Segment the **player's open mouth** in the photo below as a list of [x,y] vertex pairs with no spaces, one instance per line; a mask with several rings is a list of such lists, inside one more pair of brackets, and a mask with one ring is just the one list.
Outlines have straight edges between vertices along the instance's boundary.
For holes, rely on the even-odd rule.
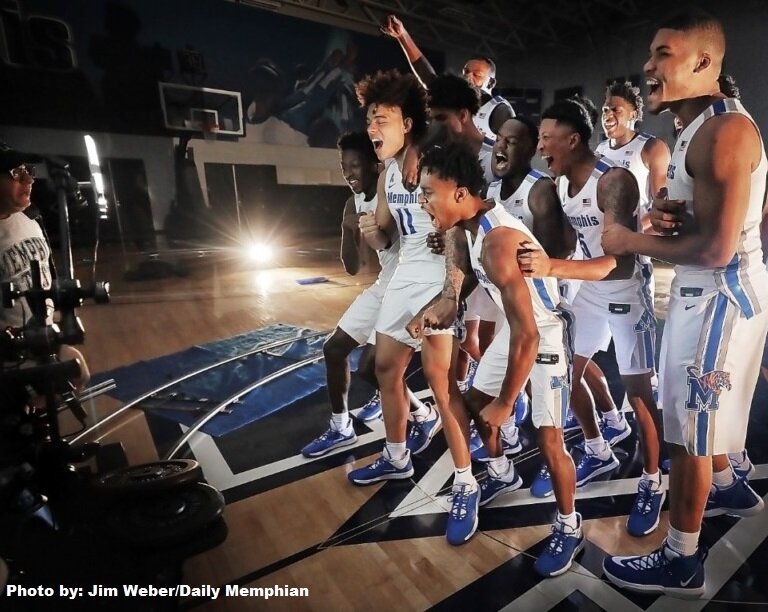
[[653,94],[657,93],[660,88],[661,84],[657,79],[646,79],[646,84],[649,90],[649,95],[653,95]]
[[383,140],[379,139],[372,139],[372,143],[375,151],[378,151],[383,145]]
[[347,179],[347,182],[350,187],[354,190],[359,189],[360,183],[360,181],[356,179]]
[[507,167],[509,161],[507,156],[503,153],[496,153],[494,157],[495,157],[495,161],[497,169],[501,170]]
[[542,155],[541,158],[547,165],[548,168],[551,167],[551,166],[553,159],[551,156],[546,156]]
[[612,120],[613,121],[604,121],[604,128],[607,130],[611,130],[615,128],[617,124],[617,122]]

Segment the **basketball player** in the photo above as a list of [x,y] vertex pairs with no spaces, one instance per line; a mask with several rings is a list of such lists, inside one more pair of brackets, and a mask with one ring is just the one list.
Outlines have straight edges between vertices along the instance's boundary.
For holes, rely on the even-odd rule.
[[[736,477],[748,480],[755,473],[755,468],[748,456],[746,449],[742,449],[739,453],[728,453],[728,459]],[[720,91],[725,97],[740,99],[740,90],[736,83],[735,78],[731,75],[723,73],[717,78]],[[713,457],[714,472],[725,470],[721,457],[717,455]],[[768,253],[765,233],[766,225],[763,221],[761,225],[761,234],[764,256]],[[765,349],[763,359],[763,373],[768,381],[765,368],[768,363],[768,348]],[[678,136],[684,127],[675,114],[675,126]],[[750,508],[754,503],[754,498],[750,496],[742,496]],[[679,221],[685,221],[685,208],[682,206]],[[670,460],[666,459],[666,468],[668,472]],[[667,232],[662,228],[659,233],[666,234]],[[712,498],[707,503],[711,506]],[[731,508],[731,512],[739,510]],[[709,515],[705,510],[705,516]],[[712,490],[709,498],[712,497]]]
[[[493,96],[492,91],[496,84],[496,65],[489,57],[479,56],[468,59],[463,68],[464,77],[480,95],[480,107],[473,117],[473,121],[491,147],[495,141],[497,131],[507,119],[515,116],[511,104],[501,96]],[[398,41],[415,73],[425,87],[429,87],[436,74],[434,69],[413,40],[403,24],[396,16],[390,15],[381,29],[383,33]]]
[[[330,426],[325,432],[302,449],[302,454],[307,457],[321,456],[336,448],[354,444],[357,439],[347,405],[350,377],[348,355],[359,345],[366,345],[359,363],[358,374],[373,386],[378,387],[374,371],[374,346],[370,342],[385,290],[397,265],[399,253],[399,237],[394,233],[389,247],[377,251],[381,269],[376,282],[360,294],[343,315],[332,335],[325,343],[323,349],[326,367],[327,386],[332,412]],[[379,173],[379,160],[366,133],[347,133],[338,140],[342,173],[353,194],[346,202],[342,226],[342,246],[341,257],[345,270],[350,274],[356,274],[360,266],[359,256],[361,236],[358,225],[361,216],[375,211],[377,202],[376,192]],[[379,401],[377,413],[357,413],[363,420],[371,420],[381,413]],[[410,401],[419,408],[420,402],[409,392]]]
[[521,269],[535,277],[552,276],[583,281],[572,303],[576,322],[572,408],[584,432],[586,451],[577,466],[577,487],[613,470],[620,465],[608,442],[603,438],[595,418],[593,398],[583,383],[583,373],[591,357],[613,338],[619,372],[642,433],[644,468],[627,526],[630,535],[645,535],[657,527],[664,494],[659,467],[659,440],[656,432],[657,410],[652,394],[651,377],[654,367],[654,316],[648,305],[650,298],[634,257],[605,254],[600,244],[603,228],[621,225],[632,230],[636,229],[635,215],[639,198],[637,182],[629,171],[605,159],[598,159],[588,146],[593,128],[589,112],[582,101],[572,99],[556,103],[544,111],[539,136],[539,151],[549,168],[559,179],[559,192],[564,211],[577,234],[582,260],[550,259],[542,249],[534,249],[520,255]]
[[[558,512],[549,545],[535,563],[536,571],[546,577],[559,575],[566,571],[583,545],[580,515],[575,512],[575,468],[563,442],[562,423],[568,403],[570,359],[568,342],[571,314],[559,308],[559,295],[555,278],[525,279],[515,259],[520,243],[540,244],[524,224],[491,200],[484,201],[480,195],[483,183],[480,168],[472,152],[460,143],[429,149],[424,155],[421,166],[422,203],[437,230],[445,231],[456,225],[467,233],[464,249],[465,273],[473,274],[504,315],[506,323],[482,358],[473,384],[464,398],[457,394],[451,397],[452,416],[459,423],[465,439],[469,432],[469,413],[473,417],[487,446],[492,449],[498,446],[500,427],[512,412],[515,401],[530,375],[533,398],[533,422],[538,431],[538,443],[553,475]],[[477,515],[477,506],[487,504],[500,494],[521,487],[522,480],[508,460],[501,454],[488,465],[489,477],[482,482],[480,494],[467,504],[466,513]],[[431,313],[426,311],[423,324],[431,325]]]
[[[445,273],[444,257],[430,253],[425,238],[431,227],[429,217],[419,208],[418,193],[410,193],[402,186],[401,163],[410,144],[423,136],[426,129],[426,94],[415,77],[392,70],[370,76],[358,83],[357,90],[361,104],[367,109],[368,133],[379,160],[386,165],[379,179],[376,213],[360,217],[360,228],[369,243],[380,249],[390,245],[392,231],[400,232],[400,260],[385,294],[376,324],[376,375],[380,385],[386,437],[383,455],[370,465],[350,472],[348,476],[353,483],[363,485],[384,480],[408,478],[414,473],[410,455],[424,449],[440,425],[440,414],[432,407],[413,413],[414,421],[406,442],[408,406],[404,377],[406,368],[418,344],[404,329],[413,316],[441,291]],[[452,341],[453,329],[426,336],[421,344],[424,372],[439,408],[447,407],[450,366],[453,358]],[[461,434],[447,427],[445,431],[448,440]]]
[[[486,183],[490,183],[494,178],[491,166],[491,155],[493,148],[478,129],[473,121],[479,109],[478,97],[470,84],[462,78],[452,75],[439,75],[432,80],[428,89],[428,104],[431,123],[430,133],[421,146],[428,149],[428,141],[439,141],[448,138],[464,142],[480,161]],[[484,292],[478,288],[467,298],[465,318],[465,339],[461,346],[457,366],[457,374],[460,388],[467,389],[470,377],[469,371],[469,357],[477,364],[481,355],[490,343],[495,333],[497,309]]]
[[[550,256],[565,258],[574,250],[575,234],[563,212],[554,182],[546,175],[531,168],[531,160],[536,152],[538,137],[538,128],[530,119],[519,116],[508,120],[502,125],[493,148],[492,165],[493,174],[501,179],[490,184],[486,199],[493,200],[511,214],[523,222]],[[521,449],[518,440],[519,408],[526,405],[519,401],[515,408],[515,418],[507,421],[501,426],[501,440],[503,453],[510,454],[516,449]],[[551,495],[553,490],[548,470],[544,469],[530,488],[535,496],[544,497]],[[488,461],[488,450],[483,446],[472,452],[473,460]]]
[[[602,243],[607,252],[622,255],[640,253],[676,264],[664,337],[665,361],[662,365],[660,399],[663,404],[664,433],[670,454],[670,525],[667,538],[658,550],[638,557],[607,557],[603,564],[608,579],[622,587],[683,597],[699,597],[705,592],[704,549],[698,545],[701,523],[713,483],[722,503],[748,495],[743,479],[722,487],[713,476],[713,456],[743,450],[751,402],[768,325],[768,272],[763,262],[759,233],[768,164],[758,128],[738,100],[723,98],[718,85],[725,49],[725,38],[721,23],[709,15],[697,12],[679,15],[664,22],[656,32],[644,70],[649,88],[647,107],[654,114],[668,109],[680,118],[684,127],[673,149],[667,180],[669,202],[685,207],[691,219],[676,236],[650,236],[606,226]],[[764,504],[758,496],[753,508],[759,512]],[[670,206],[657,198],[653,208]]]

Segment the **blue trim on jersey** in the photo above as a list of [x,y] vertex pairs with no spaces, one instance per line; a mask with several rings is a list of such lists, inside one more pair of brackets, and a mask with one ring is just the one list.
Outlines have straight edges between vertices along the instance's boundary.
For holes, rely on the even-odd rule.
[[560,389],[561,398],[560,413],[560,421],[559,428],[563,428],[565,423],[567,419],[567,413],[569,405],[570,397],[570,386],[565,386]]
[[[702,375],[715,369],[723,336],[728,300],[723,294],[718,294],[715,300],[715,308],[711,328],[704,352],[701,370]],[[705,410],[698,412],[696,416],[696,454],[702,456],[711,454],[708,445],[710,418],[710,413]]]
[[483,143],[487,145],[492,147],[494,146],[496,141],[488,136],[484,136],[483,139]]
[[601,174],[614,167],[614,164],[605,163],[604,158],[600,158],[596,164],[595,169],[601,173]]
[[726,286],[731,293],[742,312],[747,319],[752,318],[755,313],[753,306],[745,292],[739,279],[740,258],[737,252],[726,267],[723,276],[726,282]]
[[535,169],[531,169],[528,174],[538,180],[539,179],[548,176]]
[[550,311],[555,311],[555,306],[547,290],[543,279],[537,278],[533,278],[533,283],[541,300],[546,308]]
[[568,378],[569,384],[572,380],[572,366],[575,354],[574,343],[574,332],[575,318],[571,310],[564,306],[561,301],[556,312],[563,323],[563,341],[568,362]]
[[486,215],[480,216],[479,223],[480,224],[486,235],[493,229],[494,225],[488,219]]
[[[653,272],[653,268],[651,264],[647,263],[640,263],[641,276],[643,280],[641,288],[641,297],[644,303],[645,310],[652,321],[656,321],[654,312],[653,299],[651,295],[650,286]],[[645,367],[656,369],[655,359],[655,329],[653,330],[645,330],[643,340],[645,348]]]
[[721,99],[712,105],[713,113],[716,115],[727,113],[728,111],[725,101],[725,99]]

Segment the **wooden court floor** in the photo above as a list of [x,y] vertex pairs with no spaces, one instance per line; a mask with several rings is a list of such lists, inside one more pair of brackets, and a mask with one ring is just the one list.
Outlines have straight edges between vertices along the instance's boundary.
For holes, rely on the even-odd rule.
[[[590,484],[579,492],[576,509],[583,513],[587,547],[571,571],[555,579],[540,581],[533,572],[533,562],[548,535],[555,504],[533,498],[526,489],[540,464],[529,434],[517,463],[526,481],[523,489],[502,497],[481,512],[479,531],[468,544],[454,549],[444,539],[447,486],[453,473],[442,434],[414,464],[416,472],[411,480],[360,488],[350,485],[345,474],[377,454],[383,439],[383,424],[356,424],[359,443],[317,460],[303,460],[298,449],[321,430],[329,411],[321,390],[283,416],[272,417],[270,428],[253,427],[253,444],[274,445],[281,459],[267,463],[249,459],[247,444],[238,445],[237,470],[218,442],[203,433],[192,439],[189,453],[201,463],[208,481],[225,493],[228,537],[222,544],[184,562],[184,583],[192,586],[307,587],[308,597],[191,597],[181,602],[181,609],[205,612],[259,610],[699,610],[768,609],[768,587],[763,579],[768,563],[768,515],[739,520],[725,517],[708,520],[701,537],[709,546],[707,598],[696,602],[632,595],[611,587],[600,574],[604,555],[649,552],[661,542],[667,525],[666,511],[658,531],[642,540],[626,535],[625,524],[640,474],[636,435],[622,443],[622,466],[612,480]],[[186,258],[187,277],[131,282],[121,279],[125,262],[106,259],[98,272],[112,282],[113,302],[107,306],[85,306],[79,311],[88,335],[84,351],[94,372],[109,370],[280,322],[319,330],[332,329],[349,302],[375,278],[374,272],[348,277],[333,257],[334,244],[328,257],[287,258],[280,266],[259,269],[214,257]],[[156,459],[160,453],[152,423],[142,411],[133,411],[98,432],[101,442],[121,441],[132,464]],[[762,495],[768,494],[768,452],[761,449],[767,422],[762,414],[751,426],[749,448],[757,469],[752,485]],[[104,395],[87,407],[95,420],[117,408],[121,403]],[[657,275],[657,308],[663,317],[670,277],[669,269]],[[366,399],[369,389],[353,385],[353,408]],[[301,286],[296,279],[325,275],[330,282]]]

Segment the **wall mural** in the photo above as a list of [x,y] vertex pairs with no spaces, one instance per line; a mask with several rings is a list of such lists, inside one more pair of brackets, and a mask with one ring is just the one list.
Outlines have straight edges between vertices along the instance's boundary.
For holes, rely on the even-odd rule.
[[[0,106],[4,109],[3,124],[155,135],[169,134],[164,127],[157,82],[162,81],[241,92],[248,141],[278,144],[333,147],[339,132],[364,127],[364,117],[354,95],[354,83],[365,74],[384,68],[409,69],[400,49],[393,41],[218,0],[80,0],[74,3],[57,0],[6,0],[0,7]],[[441,54],[426,53],[438,71],[445,65]]]

